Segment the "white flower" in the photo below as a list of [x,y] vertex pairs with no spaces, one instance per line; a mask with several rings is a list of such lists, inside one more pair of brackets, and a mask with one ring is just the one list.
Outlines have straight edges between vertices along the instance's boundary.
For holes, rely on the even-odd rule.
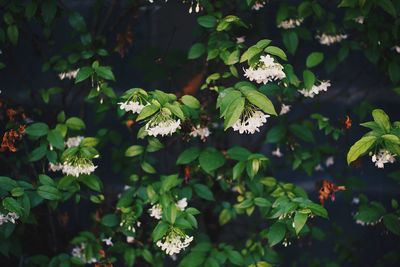
[[400,46],[396,45],[397,46],[392,47],[392,50],[394,50],[398,53],[400,54]]
[[65,146],[68,148],[74,147],[78,147],[84,138],[83,136],[75,136],[77,137],[72,137],[68,138],[66,142],[65,141]]
[[164,136],[167,135],[171,135],[181,128],[180,124],[180,120],[175,120],[170,118],[164,121],[161,121],[157,123],[148,122],[145,126],[145,129],[148,135],[156,137],[158,135]]
[[127,236],[126,238],[126,242],[129,243],[133,243],[135,239],[135,238],[131,236]]
[[108,238],[102,239],[102,241],[106,243],[107,246],[113,246],[112,238],[110,237]]
[[177,202],[176,205],[181,211],[184,211],[188,204],[187,202],[187,198],[183,198]]
[[352,200],[352,204],[358,205],[360,203],[360,199],[358,197],[354,197]]
[[10,212],[6,214],[0,214],[0,225],[4,224],[2,223],[7,223],[9,222],[13,224],[15,224],[16,220],[19,219],[19,215],[13,212]]
[[195,126],[197,127],[193,127],[191,133],[190,131],[190,136],[195,137],[199,136],[202,141],[205,142],[207,138],[211,133],[208,127],[202,127],[199,125]]
[[374,162],[376,167],[380,168],[384,168],[384,164],[389,163],[394,163],[395,161],[395,155],[392,155],[388,150],[384,149],[380,149],[380,151],[376,154],[372,155],[372,162]]
[[84,262],[88,264],[95,263],[97,262],[97,259],[93,257],[93,258],[88,259],[86,256],[85,251],[85,247],[86,247],[84,243],[80,243],[82,244],[80,246],[76,246],[72,249],[71,254],[74,257],[76,257],[80,259]]
[[281,111],[280,111],[279,115],[283,115],[289,112],[290,112],[291,108],[291,105],[286,105],[282,103],[281,107]]
[[321,164],[319,164],[313,169],[316,171],[323,171],[324,169]]
[[266,123],[267,119],[271,115],[268,115],[259,110],[253,109],[245,109],[245,110],[242,114],[240,119],[234,123],[232,127],[234,131],[238,131],[240,134],[247,133],[253,134],[260,131],[259,128],[260,127],[265,123]]
[[78,159],[76,160],[68,160],[64,162],[62,171],[64,174],[73,176],[78,177],[82,174],[86,174],[88,175],[95,171],[95,169],[98,167],[94,165],[91,160],[87,159]]
[[266,56],[261,56],[259,61],[256,65],[256,67],[249,67],[248,69],[244,69],[244,76],[250,80],[250,81],[254,81],[259,84],[263,83],[264,84],[269,83],[267,82],[273,81],[280,80],[286,77],[285,73],[283,71],[283,66],[275,61],[270,55],[264,55]]
[[278,28],[287,29],[291,29],[301,25],[304,19],[302,18],[298,19],[291,19],[285,20],[281,22],[278,24]]
[[146,105],[141,104],[140,102],[134,101],[130,100],[132,101],[121,102],[117,103],[120,105],[120,109],[123,110],[125,110],[127,112],[131,111],[134,115],[135,113],[139,114]]
[[279,158],[283,156],[283,152],[282,154],[279,147],[277,147],[276,150],[272,151],[272,155],[273,155]]
[[334,165],[334,158],[335,157],[331,156],[327,158],[325,162],[325,166],[328,167]]
[[56,163],[54,164],[50,162],[49,165],[49,171],[55,172],[60,171],[63,169],[63,164],[59,163]]
[[187,235],[175,233],[176,232],[171,231],[168,235],[164,237],[161,240],[157,241],[156,245],[161,248],[161,250],[165,251],[166,254],[171,255],[178,254],[183,249],[184,249],[189,246],[189,244],[193,241],[193,237]]
[[241,36],[236,38],[236,43],[238,44],[246,42],[245,41],[245,36]]
[[312,98],[316,95],[323,91],[327,91],[329,89],[327,88],[331,86],[331,84],[329,80],[327,81],[323,81],[318,85],[313,85],[311,89],[308,90],[306,89],[299,90],[299,94],[300,92],[304,97],[308,97]]
[[355,22],[360,24],[364,24],[364,21],[365,17],[363,16],[359,16],[355,18],[354,19]]
[[265,1],[256,1],[252,7],[252,9],[257,11],[264,7],[265,5]]
[[58,75],[60,79],[60,80],[67,79],[75,79],[79,70],[80,69],[76,69],[76,70],[69,71],[67,72],[59,73]]
[[150,216],[158,220],[160,220],[162,217],[162,208],[160,204],[155,204],[157,205],[153,205],[149,210]]
[[332,44],[340,42],[345,39],[347,39],[348,35],[345,34],[331,35],[324,33],[321,35],[317,35],[316,38],[317,39],[319,40],[320,44],[329,46]]

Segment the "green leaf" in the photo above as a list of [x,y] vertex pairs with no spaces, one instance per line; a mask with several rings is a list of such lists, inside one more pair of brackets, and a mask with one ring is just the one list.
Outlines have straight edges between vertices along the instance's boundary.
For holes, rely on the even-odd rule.
[[398,216],[397,216],[394,214],[388,214],[383,216],[383,222],[386,228],[393,233],[397,235],[400,235],[400,222]]
[[190,95],[185,95],[181,97],[181,100],[183,104],[191,108],[196,109],[200,108],[200,102],[194,97]]
[[43,198],[49,200],[60,200],[61,198],[61,194],[59,190],[56,187],[48,185],[41,185],[43,186],[39,186],[37,190],[38,195],[39,195]]
[[380,0],[375,2],[385,11],[389,14],[393,16],[394,17],[396,17],[396,9],[391,0]]
[[219,223],[221,226],[224,225],[230,221],[232,216],[231,217],[231,212],[227,209],[223,209],[219,215]]
[[223,155],[218,151],[214,148],[208,148],[204,150],[200,154],[199,158],[199,162],[202,169],[208,173],[210,173],[215,170],[219,168],[225,164],[225,159]]
[[153,105],[148,105],[144,107],[138,116],[136,120],[139,121],[144,119],[152,115],[158,111],[159,109],[159,107],[155,105],[151,104]]
[[315,81],[315,76],[312,72],[308,70],[304,70],[303,72],[303,76],[304,84],[306,89],[312,89],[310,88],[314,85]]
[[347,155],[347,163],[349,164],[354,161],[359,157],[368,151],[375,143],[377,138],[374,136],[365,136],[356,142],[350,149]]
[[86,24],[84,18],[77,12],[72,12],[69,16],[68,20],[69,20],[70,25],[77,31],[80,32],[84,32],[86,29]]
[[260,207],[271,207],[272,205],[272,203],[268,200],[264,198],[258,197],[254,199],[254,204]]
[[197,147],[192,147],[183,151],[179,156],[176,162],[176,164],[181,165],[188,164],[192,162],[198,158],[200,154],[200,149]]
[[64,140],[61,134],[58,130],[54,129],[50,131],[47,136],[47,139],[52,146],[58,149],[64,149]]
[[67,119],[66,123],[67,127],[73,130],[81,130],[85,129],[85,124],[83,120],[77,117],[72,117],[68,119]]
[[207,28],[211,28],[215,27],[216,23],[217,23],[217,19],[213,16],[209,15],[204,15],[206,16],[201,16],[197,18],[197,23],[203,27]]
[[240,90],[245,96],[248,101],[253,104],[259,108],[264,112],[268,114],[277,115],[277,114],[273,105],[273,104],[269,98],[262,93],[248,86],[240,86]]
[[391,62],[388,69],[390,80],[395,84],[397,84],[400,80],[400,66],[395,62]]
[[115,78],[113,73],[110,67],[106,66],[100,66],[96,68],[95,67],[95,71],[97,75],[107,80],[110,80],[115,81]]
[[165,104],[165,108],[167,108],[176,116],[182,120],[186,119],[185,118],[184,114],[181,108],[179,103],[177,102],[172,103],[174,104],[168,103]]
[[277,244],[282,241],[286,234],[286,225],[280,222],[275,222],[270,228],[267,235],[268,240],[269,244],[271,247]]
[[228,107],[226,112],[224,124],[224,131],[233,125],[239,120],[242,113],[244,109],[245,103],[245,99],[244,97],[240,97],[233,100]]
[[303,213],[299,212],[296,212],[294,217],[294,221],[293,221],[296,234],[298,235],[299,233],[302,229],[307,221],[308,217],[308,214]]
[[21,187],[15,187],[15,188],[11,190],[11,195],[14,197],[20,197],[24,195],[24,189]]
[[283,60],[287,61],[287,57],[284,51],[281,49],[277,47],[273,46],[268,46],[264,51],[272,55],[273,55],[277,56]]
[[56,186],[56,184],[53,179],[46,175],[42,174],[40,174],[38,178],[39,178],[40,183],[43,185]]
[[240,61],[241,63],[247,60],[248,61],[254,57],[258,55],[262,52],[262,49],[256,46],[252,46],[243,53],[240,59]]
[[145,162],[141,162],[141,166],[142,170],[146,172],[147,173],[152,174],[156,173],[156,169],[150,164],[148,162],[144,161]]
[[372,115],[374,119],[375,122],[379,125],[381,129],[387,133],[388,132],[389,132],[391,127],[389,118],[387,114],[381,109],[376,109],[372,111]]
[[3,199],[2,203],[4,208],[9,211],[12,212],[14,212],[20,216],[22,216],[24,211],[24,210],[22,206],[18,201],[11,197],[7,197]]
[[118,219],[116,215],[114,214],[108,214],[104,216],[103,216],[101,220],[101,224],[108,227],[114,227],[118,225]]
[[214,197],[212,191],[206,186],[202,184],[196,184],[192,187],[194,187],[195,192],[199,197],[210,201],[214,201]]
[[286,134],[286,129],[284,125],[282,123],[271,128],[268,132],[266,138],[266,142],[269,143],[277,143],[281,141],[285,136]]
[[243,266],[244,261],[243,257],[239,252],[232,250],[228,250],[226,251],[229,261],[232,263],[239,266]]
[[84,147],[94,147],[99,143],[99,139],[98,138],[90,137],[86,137],[81,141],[80,145]]
[[128,157],[134,157],[143,153],[144,151],[144,147],[140,145],[133,145],[129,147],[128,147],[125,152],[125,156]]
[[0,189],[3,190],[7,191],[11,191],[13,188],[18,186],[17,182],[10,178],[5,176],[0,176]]
[[43,19],[46,24],[50,24],[54,18],[56,14],[57,8],[57,2],[53,0],[44,0],[42,3],[42,8],[41,6],[42,11],[42,15],[41,13]]
[[83,81],[89,78],[94,72],[94,70],[90,67],[86,67],[88,66],[80,68],[77,74],[75,81],[75,83],[78,83]]
[[42,159],[45,156],[47,151],[47,147],[44,145],[43,145],[39,147],[30,152],[30,154],[28,155],[28,159],[31,163],[32,162]]
[[38,7],[36,2],[34,1],[29,2],[26,6],[25,11],[25,15],[28,19],[29,20],[36,14],[37,8]]
[[226,65],[233,65],[239,62],[240,56],[240,51],[238,50],[236,50],[231,53],[230,54],[225,62]]
[[80,175],[79,178],[79,182],[81,182],[91,189],[98,192],[101,192],[102,187],[102,183],[100,179],[95,175]]
[[44,135],[48,134],[49,130],[49,128],[47,124],[39,122],[40,123],[36,123],[32,124],[26,128],[25,133],[31,136],[38,137],[44,136]]
[[190,49],[188,53],[188,59],[194,59],[198,58],[204,54],[206,50],[204,44],[200,43],[195,43]]
[[297,137],[306,142],[315,142],[315,140],[314,136],[312,132],[309,128],[304,125],[297,124],[293,124],[289,126],[290,131]]
[[169,228],[169,225],[167,223],[160,221],[154,229],[152,233],[152,238],[154,242],[160,240],[167,232]]
[[307,57],[306,62],[306,66],[309,68],[315,67],[316,66],[322,62],[324,58],[324,54],[320,52],[313,52]]
[[7,27],[7,34],[8,38],[13,45],[17,45],[19,36],[19,31],[16,25],[11,25]]
[[243,161],[247,160],[247,159],[251,154],[251,152],[245,148],[239,146],[235,146],[231,148],[227,151],[227,153],[228,157],[235,160],[239,161]]
[[293,55],[294,55],[297,49],[299,42],[298,37],[295,31],[285,31],[281,34],[283,34],[283,42],[288,51]]

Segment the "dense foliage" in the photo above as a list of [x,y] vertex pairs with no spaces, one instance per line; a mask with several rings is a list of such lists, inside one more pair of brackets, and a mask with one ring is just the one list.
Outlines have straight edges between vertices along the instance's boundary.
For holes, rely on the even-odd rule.
[[[19,88],[7,85],[0,96],[1,147],[0,206],[0,259],[10,266],[189,266],[359,266],[366,263],[356,251],[355,237],[341,229],[339,216],[328,218],[336,193],[355,209],[352,218],[358,226],[373,227],[376,234],[391,245],[368,266],[395,266],[399,264],[400,209],[398,204],[400,175],[395,162],[400,153],[400,123],[385,106],[377,107],[369,85],[354,89],[339,80],[368,79],[372,70],[385,98],[393,102],[397,113],[400,76],[400,0],[289,1],[229,0],[147,1],[90,1],[90,15],[86,16],[71,8],[66,1],[40,0],[0,0],[2,19],[0,26],[0,73],[24,64],[15,54],[21,53],[21,43],[33,47],[42,53],[41,71],[54,85],[47,87],[48,81]],[[147,10],[167,9],[169,5],[180,6],[169,16],[189,16],[198,22],[194,31],[196,41],[182,53],[170,50],[170,43],[160,45],[154,58],[146,58],[147,53],[133,55],[141,61],[135,65],[146,73],[142,89],[134,79],[122,90],[118,80],[124,76],[116,71],[118,63],[127,58],[136,40],[132,29],[148,16]],[[360,193],[359,181],[373,168],[381,174],[379,179],[393,179],[392,188],[384,200]],[[335,242],[335,256],[318,255],[307,249],[316,243]],[[185,85],[171,88],[172,73],[180,73],[189,65],[196,65],[196,73],[183,73]],[[302,176],[318,181],[317,190],[302,187]],[[60,44],[55,36],[67,28],[67,43]],[[360,69],[357,75],[340,71],[347,66]],[[331,104],[340,106],[332,111],[323,108]],[[344,102],[355,97],[349,108]],[[19,99],[12,90],[23,92]]]

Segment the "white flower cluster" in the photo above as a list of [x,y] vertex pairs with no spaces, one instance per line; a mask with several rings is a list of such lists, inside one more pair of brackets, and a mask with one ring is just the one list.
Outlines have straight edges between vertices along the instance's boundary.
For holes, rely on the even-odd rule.
[[49,165],[49,170],[53,172],[61,171],[63,168],[63,164],[61,163],[55,163],[55,164],[50,162]]
[[148,135],[156,137],[158,135],[164,136],[169,135],[171,135],[181,128],[180,124],[180,120],[175,120],[171,118],[153,124],[151,121],[145,125],[145,129]]
[[208,127],[202,127],[199,125],[195,126],[197,127],[193,127],[191,133],[190,131],[190,136],[195,137],[200,137],[200,138],[204,143],[207,139],[207,138],[211,133]]
[[96,167],[90,160],[86,159],[82,159],[82,160],[75,161],[71,161],[67,160],[63,164],[62,170],[63,174],[78,177],[82,174],[86,174],[88,175],[95,171]]
[[397,46],[392,47],[392,51],[393,50],[400,54],[400,46],[396,45]]
[[267,114],[266,114],[259,110],[249,110],[249,112],[244,112],[239,120],[235,122],[235,123],[232,127],[234,131],[238,131],[240,134],[247,133],[253,134],[260,131],[259,129],[265,122],[266,124],[267,118],[271,116]]
[[278,157],[279,158],[283,156],[283,153],[281,152],[279,147],[277,147],[276,150],[272,151],[272,155]]
[[16,221],[19,217],[16,213],[12,212],[10,212],[6,214],[0,214],[0,225],[4,224],[2,223],[7,223],[9,222],[13,224],[15,224]]
[[65,141],[65,146],[68,148],[74,147],[78,147],[84,138],[83,136],[75,136],[77,137],[72,137],[68,138],[66,142]]
[[373,226],[381,222],[382,220],[382,218],[379,219],[379,220],[371,222],[367,222],[359,220],[356,220],[355,223],[360,225],[363,226]]
[[85,249],[86,245],[83,243],[80,244],[82,245],[74,247],[71,252],[71,255],[80,259],[84,262],[88,264],[96,263],[97,261],[97,259],[93,257],[93,258],[88,259],[85,254]]
[[281,111],[280,111],[279,115],[283,115],[288,113],[288,111],[289,113],[291,109],[291,105],[286,105],[282,103],[281,107]]
[[160,204],[155,204],[157,205],[153,205],[149,210],[150,216],[158,220],[160,220],[162,217],[162,208]]
[[316,39],[319,39],[320,44],[329,46],[335,43],[341,42],[342,40],[347,39],[348,35],[345,34],[331,35],[323,33],[322,35],[318,35],[317,34]]
[[177,208],[178,208],[182,211],[184,211],[188,204],[187,202],[187,198],[183,198],[176,203]]
[[178,254],[183,249],[184,249],[189,246],[189,244],[193,241],[193,237],[191,236],[178,234],[172,231],[170,233],[161,240],[157,241],[156,245],[161,248],[161,250],[165,251],[166,254],[171,255]]
[[330,166],[334,165],[334,158],[335,157],[332,156],[328,157],[325,161],[325,165],[326,167],[330,167]]
[[354,21],[359,24],[364,24],[365,17],[363,16],[359,16],[355,18],[354,17]]
[[108,237],[110,238],[106,238],[102,239],[102,242],[106,243],[107,246],[113,246],[112,237]]
[[374,165],[379,168],[384,168],[384,164],[389,163],[394,163],[395,161],[395,155],[391,154],[388,150],[384,149],[379,149],[381,150],[377,153],[379,154],[373,154],[371,160],[372,158],[372,162],[376,164]]
[[319,93],[323,91],[327,91],[329,89],[327,88],[331,86],[331,84],[329,80],[327,81],[323,81],[318,85],[313,85],[311,89],[308,90],[306,89],[299,90],[300,93],[305,97],[313,98],[314,96],[319,94]]
[[139,102],[130,100],[130,101],[123,102],[119,102],[120,108],[121,110],[125,110],[127,112],[131,111],[134,115],[135,113],[139,114],[145,106]]
[[80,69],[76,69],[76,70],[69,71],[67,72],[59,73],[58,75],[60,80],[67,79],[75,79],[79,70]]
[[250,67],[248,69],[244,69],[244,76],[251,81],[255,80],[254,81],[259,84],[265,84],[271,81],[280,80],[286,77],[285,73],[283,71],[283,66],[275,61],[270,55],[264,55],[266,56],[261,56],[256,68]]
[[298,19],[291,19],[285,20],[281,22],[278,24],[278,28],[287,29],[291,29],[299,26],[303,23],[304,19],[302,18]]
[[252,7],[252,10],[256,10],[257,11],[264,7],[266,3],[265,1],[256,1]]

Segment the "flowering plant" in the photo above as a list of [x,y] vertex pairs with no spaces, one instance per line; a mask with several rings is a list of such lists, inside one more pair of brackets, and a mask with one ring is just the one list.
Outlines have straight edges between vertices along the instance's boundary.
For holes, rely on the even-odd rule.
[[400,155],[400,122],[396,121],[400,78],[399,14],[400,2],[393,0],[288,1],[232,0],[202,0],[166,1],[157,0],[76,2],[46,0],[0,1],[3,21],[0,25],[0,68],[2,85],[0,97],[0,119],[2,140],[0,152],[0,261],[7,266],[212,266],[399,266],[400,211],[397,191],[400,180],[397,162]]

